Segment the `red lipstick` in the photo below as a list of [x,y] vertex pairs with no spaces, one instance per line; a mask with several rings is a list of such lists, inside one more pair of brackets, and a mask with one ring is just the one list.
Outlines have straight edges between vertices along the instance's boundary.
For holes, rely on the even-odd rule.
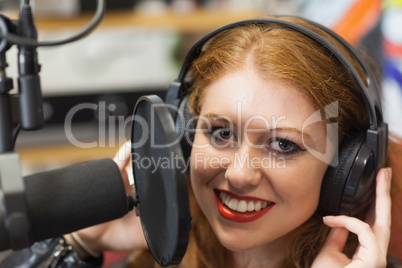
[[[246,223],[258,220],[260,218],[270,211],[270,209],[276,204],[272,203],[270,205],[265,208],[258,211],[248,212],[241,212],[235,211],[229,208],[223,204],[221,199],[219,196],[220,192],[216,190],[215,191],[215,199],[218,209],[218,210],[222,217],[226,218],[225,219],[239,223]],[[251,200],[249,199],[253,199],[249,197],[245,198],[239,198],[244,200],[246,199]],[[238,196],[234,196],[235,198]],[[256,199],[254,200],[258,200],[260,199]]]

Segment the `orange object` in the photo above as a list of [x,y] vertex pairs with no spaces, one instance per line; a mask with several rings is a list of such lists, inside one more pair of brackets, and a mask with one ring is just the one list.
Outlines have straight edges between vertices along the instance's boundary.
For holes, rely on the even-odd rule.
[[354,45],[360,40],[369,29],[373,27],[380,17],[381,13],[381,0],[357,0],[353,4],[342,18],[332,27],[335,32],[342,36],[345,40]]

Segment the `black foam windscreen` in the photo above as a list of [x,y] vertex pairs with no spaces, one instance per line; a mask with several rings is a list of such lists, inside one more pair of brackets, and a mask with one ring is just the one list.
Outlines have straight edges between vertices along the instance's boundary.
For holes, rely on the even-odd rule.
[[97,224],[119,218],[126,214],[130,210],[121,174],[116,164],[110,159],[100,159],[72,165],[67,167],[40,173],[24,177],[26,189],[26,202],[34,240],[38,241],[64,234]]

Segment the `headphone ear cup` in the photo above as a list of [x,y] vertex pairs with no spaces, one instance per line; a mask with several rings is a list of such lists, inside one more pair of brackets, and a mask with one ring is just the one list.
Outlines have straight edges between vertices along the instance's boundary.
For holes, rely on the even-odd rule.
[[[318,214],[323,215],[339,215],[345,187],[349,185],[348,181],[354,162],[365,139],[365,133],[354,132],[350,135],[345,136],[343,143],[340,147],[338,157],[339,161],[337,166],[329,166],[323,178],[320,195]],[[360,183],[357,183],[357,187]]]

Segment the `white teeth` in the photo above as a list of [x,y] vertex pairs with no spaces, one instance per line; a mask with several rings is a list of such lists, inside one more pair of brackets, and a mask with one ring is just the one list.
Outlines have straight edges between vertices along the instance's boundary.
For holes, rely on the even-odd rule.
[[223,198],[224,203],[227,205],[228,205],[231,199],[232,198],[228,195],[227,194],[224,200]]
[[236,210],[240,212],[245,212],[247,209],[247,202],[244,200],[240,200],[238,203],[237,208]]
[[254,202],[249,202],[247,206],[247,211],[254,211]]
[[255,211],[260,211],[261,209],[261,201],[258,200],[255,204]]
[[256,200],[252,201],[252,200],[248,201],[244,200],[239,200],[235,198],[234,198],[227,194],[222,192],[220,192],[219,196],[223,204],[224,204],[231,209],[240,212],[246,212],[259,211],[267,207],[269,202],[265,201]]
[[237,199],[232,198],[229,203],[228,206],[230,208],[233,210],[236,210],[237,209],[238,201]]

